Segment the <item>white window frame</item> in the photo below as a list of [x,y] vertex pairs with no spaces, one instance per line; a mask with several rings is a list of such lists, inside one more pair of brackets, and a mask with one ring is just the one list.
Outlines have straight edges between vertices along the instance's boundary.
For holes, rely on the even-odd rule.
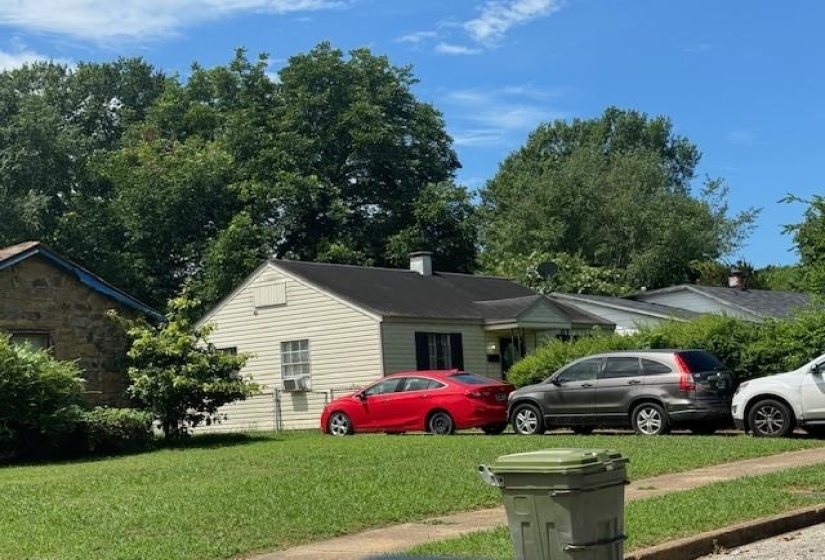
[[281,369],[282,380],[291,379],[303,379],[303,386],[304,390],[311,390],[311,372],[310,349],[309,339],[298,339],[300,340],[282,341],[280,345]]

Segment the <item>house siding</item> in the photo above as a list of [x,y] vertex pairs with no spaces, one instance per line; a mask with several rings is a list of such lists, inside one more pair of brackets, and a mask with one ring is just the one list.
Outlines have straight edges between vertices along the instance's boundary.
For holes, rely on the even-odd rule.
[[464,369],[470,371],[496,378],[501,378],[500,364],[486,362],[485,333],[481,324],[474,325],[463,323],[425,322],[393,322],[383,322],[382,331],[382,338],[384,349],[384,374],[416,369],[415,332],[442,333],[460,333],[462,338]]
[[92,405],[126,406],[127,402],[126,391],[129,381],[126,371],[126,358],[127,340],[122,328],[105,315],[110,310],[115,310],[123,317],[133,319],[136,313],[83,284],[74,276],[53,265],[39,256],[33,256],[0,271],[0,331],[35,331],[49,334],[53,343],[52,352],[56,359],[76,361],[86,382],[85,398]]
[[664,293],[660,294],[644,294],[636,296],[636,300],[652,303],[703,313],[725,314],[725,315],[750,321],[760,321],[763,319],[755,315],[723,304],[707,297],[688,290],[682,290],[677,292]]
[[[208,339],[217,347],[234,347],[239,352],[254,354],[241,372],[263,387],[262,395],[223,407],[220,413],[226,417],[220,424],[202,428],[201,431],[229,431],[267,429],[317,429],[321,412],[332,391],[339,394],[347,389],[369,382],[382,374],[379,322],[372,316],[324,292],[284,274],[272,265],[267,265],[254,274],[237,292],[206,317],[204,321],[217,326]],[[280,346],[283,342],[309,339],[311,392],[283,392],[282,386]],[[285,303],[255,308],[254,293],[274,284],[285,287]]]
[[615,324],[615,330],[616,334],[631,334],[637,332],[640,326],[653,326],[669,319],[645,315],[581,301],[574,301],[573,304],[580,309],[604,319]]

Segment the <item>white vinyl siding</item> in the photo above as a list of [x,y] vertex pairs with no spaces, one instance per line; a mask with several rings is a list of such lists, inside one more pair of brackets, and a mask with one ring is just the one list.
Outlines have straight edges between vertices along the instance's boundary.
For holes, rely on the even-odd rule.
[[[317,429],[321,412],[331,390],[339,394],[345,390],[371,381],[382,375],[380,339],[380,323],[372,316],[324,292],[284,274],[270,264],[261,268],[239,289],[206,318],[206,323],[213,323],[217,326],[209,338],[216,347],[236,347],[239,353],[251,353],[255,356],[249,360],[242,373],[265,387],[263,394],[246,401],[223,407],[220,412],[229,417],[221,424],[207,428],[211,430],[232,431],[251,429],[275,429],[276,397],[275,389],[282,389],[281,342],[308,340],[312,388],[311,392],[288,393],[280,392],[280,416],[282,429]],[[280,284],[284,286],[286,305],[256,308],[254,298],[255,288]]]
[[487,364],[485,349],[485,333],[480,324],[476,325],[457,323],[440,323],[391,321],[382,323],[382,337],[384,348],[384,369],[386,374],[401,371],[416,370],[416,353],[415,332],[450,334],[459,332],[462,336],[462,344],[465,370],[500,379],[500,364]]
[[758,322],[764,319],[755,315],[724,304],[713,299],[686,289],[678,291],[658,294],[653,293],[637,295],[636,300],[674,307],[702,313],[724,314],[733,317]]
[[669,319],[614,308],[577,300],[571,303],[580,309],[614,323],[616,326],[615,330],[616,334],[631,334],[637,332],[640,326],[653,326]]

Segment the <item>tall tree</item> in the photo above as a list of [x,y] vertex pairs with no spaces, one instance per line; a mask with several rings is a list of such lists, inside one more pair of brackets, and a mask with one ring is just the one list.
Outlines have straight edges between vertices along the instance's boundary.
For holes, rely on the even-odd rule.
[[117,247],[117,240],[109,242],[111,218],[104,209],[110,185],[97,179],[93,170],[96,160],[119,145],[124,130],[133,123],[141,121],[165,85],[165,77],[140,59],[120,59],[110,63],[80,63],[74,67],[48,62],[40,62],[0,73],[0,245],[36,238],[52,244],[55,248],[103,273],[103,263],[109,254],[106,247]]
[[700,151],[685,138],[674,134],[669,120],[663,117],[650,118],[639,112],[608,108],[599,119],[560,121],[542,125],[530,135],[527,144],[504,161],[495,177],[482,189],[483,263],[491,269],[496,261],[533,253],[578,255],[589,266],[622,270],[622,285],[657,287],[688,280],[691,261],[716,259],[736,248],[750,231],[757,210],[749,210],[729,218],[726,201],[727,189],[720,180],[707,180],[698,196],[693,196],[691,187]]
[[815,195],[809,199],[790,195],[782,200],[787,203],[802,203],[807,205],[802,222],[785,226],[785,233],[791,233],[800,259],[797,281],[802,289],[821,295],[825,295],[825,196]]
[[[368,49],[355,49],[347,56],[324,42],[308,53],[292,57],[280,73],[278,128],[282,151],[292,158],[296,172],[305,177],[316,177],[321,187],[320,196],[313,198],[313,222],[306,227],[298,243],[286,238],[277,249],[280,255],[335,260],[337,251],[329,252],[328,247],[347,247],[346,253],[362,255],[363,264],[398,265],[407,257],[388,250],[393,238],[398,246],[398,234],[416,225],[425,227],[422,206],[440,199],[445,205],[444,210],[429,215],[429,224],[451,218],[449,227],[464,238],[455,242],[450,253],[443,256],[443,266],[463,270],[474,265],[474,251],[466,236],[472,232],[462,226],[467,213],[451,213],[446,207],[464,197],[463,191],[450,183],[459,165],[441,115],[432,105],[417,100],[410,89],[416,82],[410,67],[393,67],[385,56],[374,56]],[[432,185],[440,185],[441,194],[435,197]]]

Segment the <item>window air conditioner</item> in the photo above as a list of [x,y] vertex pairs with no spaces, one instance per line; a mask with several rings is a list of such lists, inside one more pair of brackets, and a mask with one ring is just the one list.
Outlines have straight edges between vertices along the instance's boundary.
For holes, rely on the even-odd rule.
[[310,376],[300,376],[302,377],[288,378],[283,379],[283,390],[286,392],[291,392],[310,391]]

